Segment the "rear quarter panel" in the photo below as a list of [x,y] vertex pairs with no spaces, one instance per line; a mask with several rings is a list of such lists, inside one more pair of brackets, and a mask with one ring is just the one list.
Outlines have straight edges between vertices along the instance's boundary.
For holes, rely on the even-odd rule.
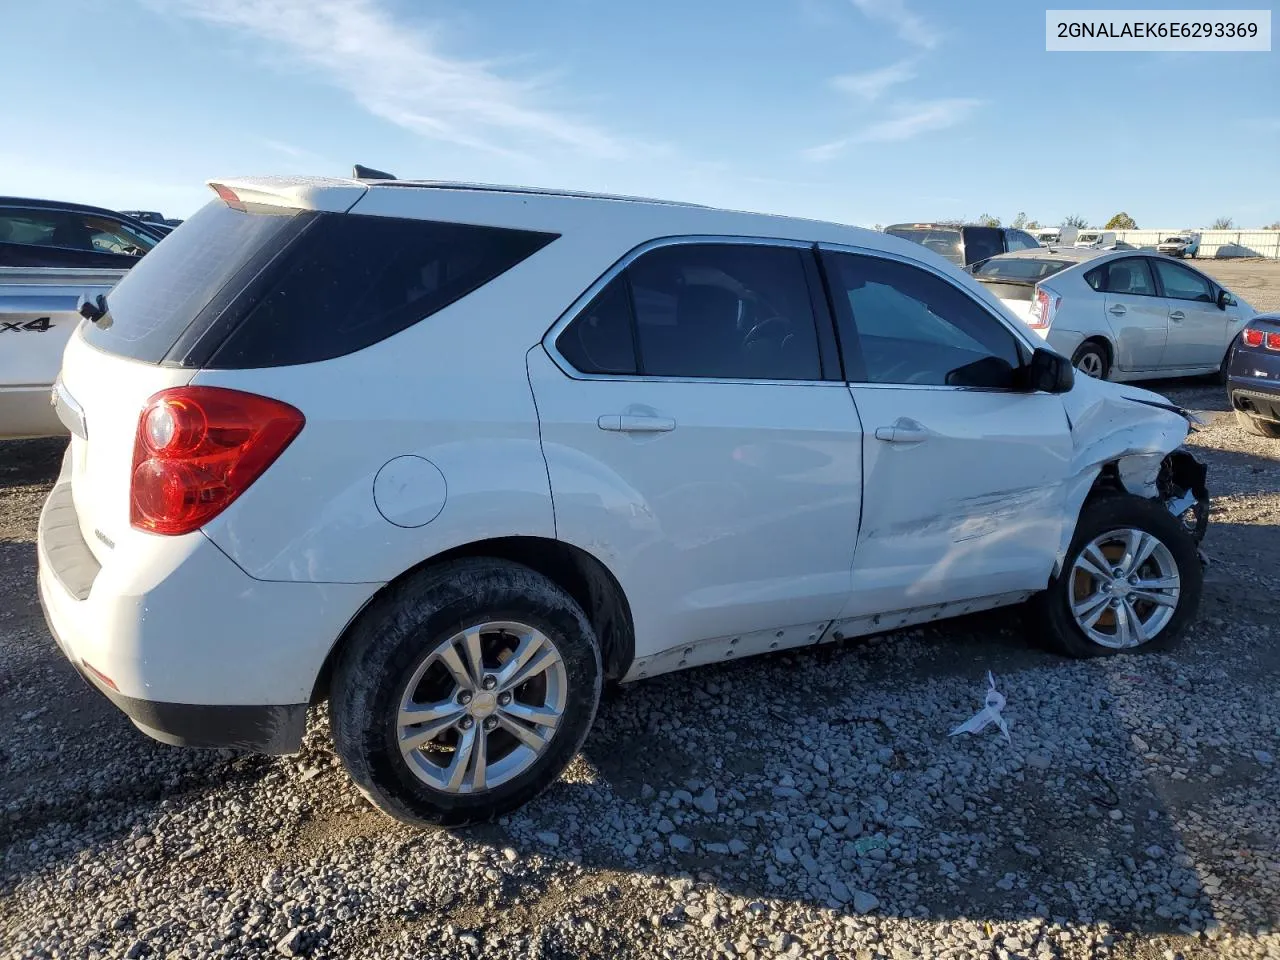
[[1042,285],[1045,289],[1062,296],[1062,301],[1049,329],[1046,341],[1059,353],[1070,358],[1085,340],[1093,338],[1105,340],[1115,349],[1115,334],[1107,319],[1104,296],[1092,290],[1083,278],[1083,270],[1079,267],[1072,267],[1046,280]]

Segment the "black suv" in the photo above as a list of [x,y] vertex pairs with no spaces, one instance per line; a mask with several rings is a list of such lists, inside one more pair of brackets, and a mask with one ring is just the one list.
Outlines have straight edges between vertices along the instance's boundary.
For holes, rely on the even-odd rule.
[[905,223],[888,226],[884,232],[922,245],[962,267],[970,267],[999,254],[1025,249],[1033,249],[1041,246],[1032,235],[1022,229],[963,224],[931,223]]

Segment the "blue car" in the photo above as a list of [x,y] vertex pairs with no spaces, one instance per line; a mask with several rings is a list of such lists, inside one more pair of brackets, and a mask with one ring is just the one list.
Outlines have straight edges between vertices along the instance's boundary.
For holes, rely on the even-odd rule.
[[1280,439],[1280,314],[1272,313],[1255,316],[1242,331],[1232,347],[1227,372],[1228,396],[1238,422],[1245,429],[1255,434]]

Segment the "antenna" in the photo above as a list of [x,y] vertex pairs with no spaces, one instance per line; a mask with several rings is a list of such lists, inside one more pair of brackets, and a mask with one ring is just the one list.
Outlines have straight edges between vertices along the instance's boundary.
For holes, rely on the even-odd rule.
[[353,177],[356,179],[385,180],[397,180],[395,176],[389,173],[359,164],[354,165]]

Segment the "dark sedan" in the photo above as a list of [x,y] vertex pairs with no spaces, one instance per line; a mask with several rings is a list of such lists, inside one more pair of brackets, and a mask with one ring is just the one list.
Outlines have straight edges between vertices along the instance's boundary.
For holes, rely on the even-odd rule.
[[1280,440],[1280,313],[1255,316],[1241,332],[1232,349],[1227,370],[1228,396],[1239,424],[1249,432]]
[[114,211],[76,203],[0,196],[0,267],[108,269],[127,269],[159,242],[164,234],[143,223]]

